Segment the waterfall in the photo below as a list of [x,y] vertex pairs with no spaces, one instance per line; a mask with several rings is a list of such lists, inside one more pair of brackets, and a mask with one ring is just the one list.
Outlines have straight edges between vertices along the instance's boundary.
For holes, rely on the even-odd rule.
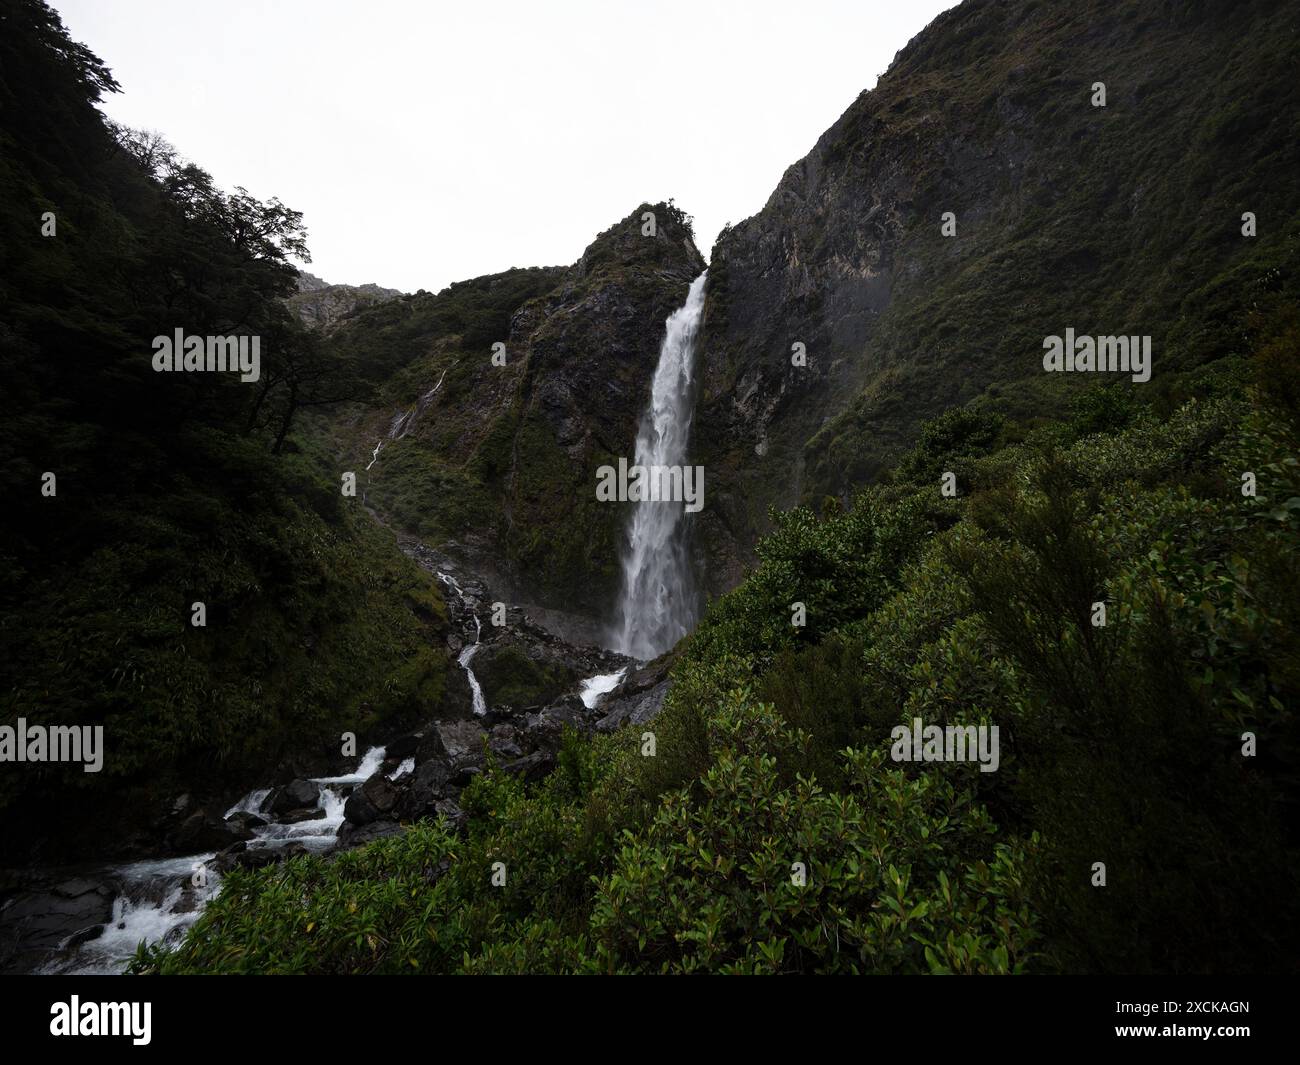
[[473,618],[475,626],[475,643],[465,645],[458,657],[458,663],[465,671],[471,691],[473,711],[475,715],[483,715],[488,711],[483,692],[470,664],[480,646],[481,634],[481,624],[477,614],[468,603],[459,583],[449,574],[439,570],[436,574],[437,578],[453,591],[460,602],[470,613]]
[[[684,535],[682,501],[646,500],[635,503],[628,526],[628,544],[622,562],[621,631],[613,641],[620,652],[641,660],[653,659],[671,648],[694,627],[697,606]],[[641,422],[636,444],[636,465],[644,467],[682,466],[685,462],[694,391],[692,387],[696,342],[704,304],[707,270],[692,282],[685,304],[668,318],[653,381],[650,404]]]

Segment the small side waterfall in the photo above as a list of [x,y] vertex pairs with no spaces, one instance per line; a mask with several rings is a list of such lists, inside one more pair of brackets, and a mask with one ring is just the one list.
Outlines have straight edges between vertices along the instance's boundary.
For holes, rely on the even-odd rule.
[[474,643],[465,645],[458,656],[458,663],[465,671],[471,691],[473,711],[475,715],[483,715],[488,711],[483,692],[470,664],[480,646],[481,632],[481,623],[477,613],[467,604],[465,595],[456,579],[449,574],[439,570],[436,575],[456,596],[469,609],[474,621],[475,631]]
[[[668,650],[690,631],[696,621],[697,603],[683,532],[684,502],[645,499],[635,505],[629,524],[628,546],[622,562],[621,627],[614,641],[618,651],[638,659],[649,661]],[[653,381],[650,405],[643,418],[636,445],[636,464],[645,468],[680,466],[685,462],[692,413],[694,364],[697,336],[703,312],[707,271],[692,281],[685,304],[668,318]]]

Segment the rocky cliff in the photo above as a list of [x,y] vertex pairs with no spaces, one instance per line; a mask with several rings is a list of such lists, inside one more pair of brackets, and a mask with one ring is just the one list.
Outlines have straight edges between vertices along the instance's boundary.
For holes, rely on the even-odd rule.
[[[1241,286],[1276,286],[1295,249],[1294,178],[1300,158],[1293,127],[1298,102],[1297,7],[1281,3],[1042,2],[970,0],[940,16],[902,50],[874,90],[862,94],[801,161],[791,166],[761,212],[722,234],[712,254],[696,445],[712,490],[700,523],[709,587],[716,593],[740,580],[769,507],[841,497],[874,478],[913,440],[919,422],[955,404],[985,403],[1022,421],[1053,413],[1087,375],[1043,374],[1042,339],[1073,325],[1080,333],[1153,335],[1154,384],[1124,387],[1160,388],[1178,368],[1232,351],[1240,332],[1227,296]],[[1243,211],[1258,219],[1257,237],[1243,237]],[[792,364],[796,343],[806,346],[806,367]],[[955,235],[943,235],[944,212],[951,212]]]
[[[647,401],[665,320],[683,301],[690,283],[706,265],[693,242],[689,219],[671,204],[642,205],[596,238],[572,267],[512,271],[455,285],[436,296],[421,294],[361,312],[340,326],[330,343],[372,367],[377,381],[373,402],[351,409],[334,430],[342,453],[360,469],[367,501],[396,525],[470,564],[513,601],[560,609],[573,616],[548,619],[569,635],[590,640],[609,615],[617,590],[625,508],[596,502],[596,468],[632,454],[639,419]],[[656,215],[653,236],[646,231],[645,213]]]

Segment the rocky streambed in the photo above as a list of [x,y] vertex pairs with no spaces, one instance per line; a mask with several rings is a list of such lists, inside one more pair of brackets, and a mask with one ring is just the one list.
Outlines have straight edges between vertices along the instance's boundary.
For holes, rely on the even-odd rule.
[[405,831],[420,819],[441,818],[461,832],[469,820],[457,801],[463,789],[492,762],[502,770],[533,782],[552,772],[566,725],[588,734],[648,722],[662,705],[668,686],[666,662],[643,664],[602,648],[567,642],[515,607],[495,605],[487,584],[425,546],[409,541],[402,548],[443,583],[451,624],[447,650],[462,664],[461,686],[423,726],[343,758],[322,775],[271,780],[241,796],[200,798],[179,794],[156,827],[156,857],[121,864],[89,863],[61,867],[0,871],[0,972],[120,973],[141,941],[176,943],[220,889],[223,876],[236,867],[257,868],[306,853],[332,854]]

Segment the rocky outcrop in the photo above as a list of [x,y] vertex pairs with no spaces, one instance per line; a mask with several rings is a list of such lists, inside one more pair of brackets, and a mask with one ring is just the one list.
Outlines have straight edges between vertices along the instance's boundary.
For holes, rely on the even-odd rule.
[[[465,283],[458,289],[363,312],[342,325],[330,340],[338,350],[364,352],[391,317],[404,316],[386,345],[397,372],[378,390],[387,403],[346,415],[338,430],[350,452],[370,464],[377,442],[383,444],[365,479],[366,500],[391,522],[489,577],[503,600],[515,604],[537,604],[604,622],[617,592],[625,506],[595,500],[596,469],[633,453],[638,422],[647,401],[665,320],[683,301],[692,279],[705,269],[685,215],[669,204],[646,204],[597,237],[572,268],[526,277],[501,276]],[[502,314],[503,285],[528,296]],[[653,236],[642,219],[648,212],[656,215]]]
[[75,876],[50,885],[33,885],[27,890],[19,890],[5,899],[0,910],[0,972],[21,972],[56,948],[95,937],[111,916],[115,891],[105,880]]
[[300,271],[298,279],[299,291],[286,301],[293,312],[307,327],[326,332],[344,318],[361,309],[402,296],[399,290],[383,288],[375,284],[352,285],[328,283],[308,273]]

